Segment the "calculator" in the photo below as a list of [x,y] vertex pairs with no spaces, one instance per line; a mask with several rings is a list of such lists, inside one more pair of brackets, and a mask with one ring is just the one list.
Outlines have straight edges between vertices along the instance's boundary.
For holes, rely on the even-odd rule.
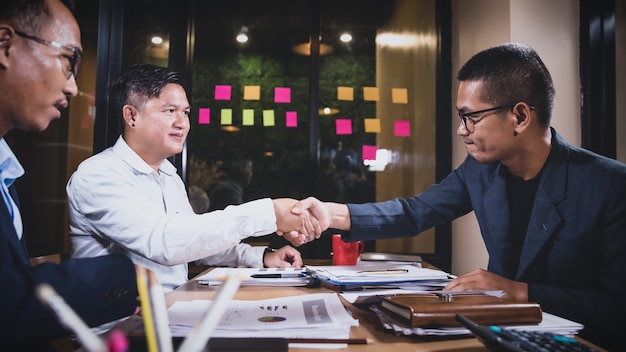
[[493,326],[479,325],[461,314],[456,314],[456,320],[463,324],[469,330],[491,351],[515,352],[554,351],[589,352],[597,351],[596,350],[570,337],[562,335],[546,332],[505,329],[497,326]]

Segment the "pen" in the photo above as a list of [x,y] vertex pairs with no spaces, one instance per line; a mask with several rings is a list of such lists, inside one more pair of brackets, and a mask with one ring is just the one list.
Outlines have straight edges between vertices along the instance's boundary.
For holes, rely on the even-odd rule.
[[304,274],[298,273],[272,273],[270,274],[254,274],[250,275],[250,277],[255,278],[293,278],[304,277]]
[[84,349],[91,352],[107,352],[107,347],[103,341],[98,336],[94,334],[84,322],[57,292],[48,284],[39,284],[36,289],[36,293],[39,299],[45,304],[50,307],[52,311],[56,314],[60,322],[66,327],[72,330],[76,335],[78,339],[82,344]]
[[406,269],[391,269],[387,270],[367,270],[356,272],[359,274],[369,275],[388,274],[399,274],[406,273],[409,271]]
[[370,343],[370,340],[363,338],[334,339],[330,338],[331,339],[317,338],[288,338],[288,343],[307,343],[314,344],[329,343],[334,344],[332,343],[339,344],[366,344]]

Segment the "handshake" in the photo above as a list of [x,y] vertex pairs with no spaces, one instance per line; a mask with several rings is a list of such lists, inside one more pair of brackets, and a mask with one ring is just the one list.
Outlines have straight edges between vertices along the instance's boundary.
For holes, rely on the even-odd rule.
[[349,230],[350,224],[350,220],[348,208],[345,204],[323,202],[313,197],[309,197],[300,201],[288,198],[283,198],[273,199],[274,208],[276,216],[277,228],[277,234],[283,237],[295,246],[299,246],[319,238],[324,231],[331,227],[340,230]]

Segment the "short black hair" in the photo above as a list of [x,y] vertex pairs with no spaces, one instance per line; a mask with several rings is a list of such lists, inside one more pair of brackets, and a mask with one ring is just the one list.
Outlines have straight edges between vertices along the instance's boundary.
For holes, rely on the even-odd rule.
[[480,99],[484,102],[497,106],[512,104],[523,101],[535,107],[540,123],[546,127],[550,126],[554,106],[555,90],[551,76],[547,68],[534,49],[524,44],[516,43],[508,43],[486,49],[478,53],[468,60],[458,72],[457,77],[458,81],[482,81],[483,88]]
[[109,102],[113,106],[115,114],[122,118],[122,107],[127,104],[132,105],[141,110],[146,101],[153,98],[159,97],[163,88],[168,84],[178,84],[184,88],[182,76],[177,72],[169,68],[156,66],[149,64],[137,64],[130,67],[116,78],[109,84]]
[[[2,0],[0,3],[0,20],[4,21],[11,22],[15,29],[31,35],[39,35],[41,30],[52,18],[48,4],[46,0]],[[75,8],[73,0],[60,0],[70,11],[74,12]]]

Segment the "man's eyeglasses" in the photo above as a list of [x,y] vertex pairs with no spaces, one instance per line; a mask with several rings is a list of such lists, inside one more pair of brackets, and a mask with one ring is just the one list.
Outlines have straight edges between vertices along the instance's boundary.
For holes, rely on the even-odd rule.
[[77,75],[82,59],[82,52],[78,48],[65,45],[59,43],[55,41],[51,41],[34,36],[29,35],[25,33],[18,31],[14,32],[21,37],[34,41],[41,44],[50,46],[59,49],[67,51],[72,53],[72,55],[67,57],[69,61],[69,70],[67,74],[68,79],[72,74],[76,80]]
[[[458,111],[458,115],[461,120],[464,129],[473,134],[475,124],[482,120],[485,116],[484,114],[488,112],[504,109],[509,109],[514,107],[517,103],[515,104],[511,104],[499,106],[482,110],[469,112]],[[531,110],[534,109],[531,105]],[[484,116],[478,116],[482,114]],[[468,125],[468,119],[470,122]]]

